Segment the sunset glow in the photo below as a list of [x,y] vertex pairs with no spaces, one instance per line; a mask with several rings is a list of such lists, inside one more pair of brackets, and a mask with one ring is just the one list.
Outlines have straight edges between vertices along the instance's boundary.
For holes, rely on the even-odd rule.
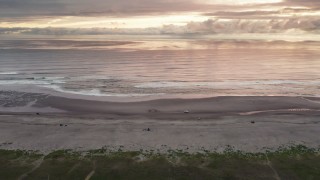
[[[90,5],[84,0],[74,1],[70,0],[64,1],[61,0],[52,2],[48,0],[44,1],[40,4],[30,1],[22,2],[5,0],[0,2],[0,34],[23,34],[27,33],[36,35],[40,31],[46,33],[64,34],[69,29],[73,29],[77,28],[77,32],[73,31],[74,35],[81,34],[95,34],[99,27],[99,34],[121,33],[146,34],[205,34],[230,33],[277,33],[302,31],[307,33],[314,34],[319,32],[320,12],[319,8],[320,2],[315,0],[304,1],[288,0],[192,0],[183,1],[181,0],[168,0],[164,1],[146,0],[135,0],[128,2],[123,0],[117,1],[110,1],[94,0]],[[56,28],[63,28],[63,31]],[[85,28],[85,32],[81,30]],[[88,31],[92,28],[92,32]]]
[[203,0],[204,3],[221,4],[228,4],[232,5],[237,4],[241,5],[246,4],[266,4],[279,3],[284,1],[282,0]]

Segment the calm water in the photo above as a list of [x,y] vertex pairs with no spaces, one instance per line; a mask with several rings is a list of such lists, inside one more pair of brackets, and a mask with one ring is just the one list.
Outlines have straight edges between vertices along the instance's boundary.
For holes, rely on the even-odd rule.
[[18,85],[31,84],[35,86],[43,87],[70,93],[103,96],[142,96],[166,94],[175,95],[187,94],[211,96],[222,95],[301,95],[320,96],[320,43],[315,42],[253,41],[210,40],[158,40],[136,41],[75,40],[6,40],[0,41],[0,86]]

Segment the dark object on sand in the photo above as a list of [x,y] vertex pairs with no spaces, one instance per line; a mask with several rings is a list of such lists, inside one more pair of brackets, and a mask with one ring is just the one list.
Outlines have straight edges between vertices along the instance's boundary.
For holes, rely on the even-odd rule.
[[40,115],[40,113],[36,113],[36,115]]
[[157,113],[159,111],[156,109],[149,109],[148,112],[151,113]]
[[255,124],[255,121],[251,121],[252,124]]
[[151,131],[150,128],[147,128],[147,131]]
[[60,124],[60,127],[64,126],[62,125],[64,124]]
[[148,131],[148,132],[152,130],[149,128],[145,129],[142,130],[144,131]]

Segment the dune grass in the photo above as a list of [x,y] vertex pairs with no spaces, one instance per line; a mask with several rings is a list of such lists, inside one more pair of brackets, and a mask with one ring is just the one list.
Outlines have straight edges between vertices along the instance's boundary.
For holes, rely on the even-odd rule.
[[[313,180],[320,179],[320,161],[319,150],[315,149],[311,149],[303,146],[296,146],[294,147],[281,148],[276,151],[267,151],[263,153],[246,153],[239,151],[235,151],[230,148],[221,153],[213,152],[205,152],[192,154],[181,151],[169,151],[166,153],[158,153],[154,151],[147,151],[125,152],[121,151],[113,152],[103,149],[96,150],[85,152],[75,152],[68,150],[55,151],[45,156],[34,152],[20,151],[0,150],[0,179],[16,179],[24,174],[25,179],[36,180],[51,179],[49,180],[79,179],[102,180],[106,179],[125,180],[142,180],[146,179],[159,180],[167,180],[172,179],[176,180],[201,179],[270,179],[303,179]],[[36,162],[41,163],[35,168]]]

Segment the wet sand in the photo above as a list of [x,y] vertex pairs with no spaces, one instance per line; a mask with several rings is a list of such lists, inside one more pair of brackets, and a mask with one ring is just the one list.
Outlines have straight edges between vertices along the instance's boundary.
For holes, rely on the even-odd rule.
[[0,148],[9,149],[16,149],[39,150],[45,152],[60,149],[69,149],[84,150],[101,148],[106,146],[115,149],[122,148],[126,150],[152,149],[163,151],[170,149],[182,149],[194,152],[204,149],[211,150],[222,150],[229,145],[244,151],[260,151],[266,148],[277,148],[284,145],[302,144],[311,147],[318,147],[320,143],[320,117],[320,98],[296,97],[276,97],[272,96],[258,97],[220,97],[196,99],[164,99],[136,102],[112,102],[76,99],[31,93],[25,93],[10,91],[1,91],[0,122]]

